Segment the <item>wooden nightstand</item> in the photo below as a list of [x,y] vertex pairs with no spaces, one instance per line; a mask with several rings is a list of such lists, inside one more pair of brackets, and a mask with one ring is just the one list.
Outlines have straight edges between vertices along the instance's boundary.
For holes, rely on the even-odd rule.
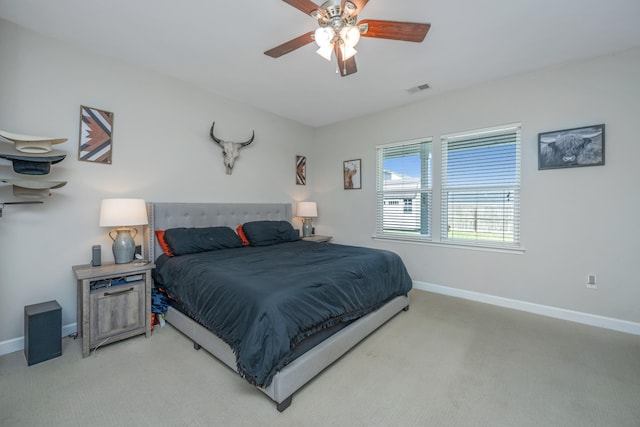
[[82,338],[82,351],[83,357],[87,357],[92,349],[100,345],[114,342],[141,334],[150,337],[151,333],[151,291],[152,285],[151,270],[156,266],[152,263],[142,264],[134,262],[125,264],[106,263],[101,266],[83,265],[72,266],[77,279],[77,320],[78,336]]
[[329,242],[332,238],[332,236],[317,235],[313,235],[308,237],[304,237],[301,239],[307,241],[320,242]]

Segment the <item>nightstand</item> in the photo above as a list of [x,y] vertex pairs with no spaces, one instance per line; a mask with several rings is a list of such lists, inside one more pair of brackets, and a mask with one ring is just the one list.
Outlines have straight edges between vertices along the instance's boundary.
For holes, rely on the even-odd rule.
[[329,242],[332,238],[332,236],[318,235],[312,235],[308,237],[304,237],[301,239],[307,241],[320,242]]
[[141,264],[136,262],[122,264],[106,263],[101,266],[83,265],[72,266],[77,279],[77,320],[78,336],[82,338],[82,354],[84,358],[90,354],[90,350],[104,344],[111,343],[141,334],[150,337],[151,333],[151,291],[152,285],[151,270],[156,266],[152,263]]

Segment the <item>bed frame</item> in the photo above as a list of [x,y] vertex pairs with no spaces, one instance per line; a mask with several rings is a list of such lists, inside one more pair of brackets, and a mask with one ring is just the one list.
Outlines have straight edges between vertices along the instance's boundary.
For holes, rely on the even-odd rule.
[[[357,320],[312,348],[290,363],[276,374],[268,387],[259,389],[276,402],[278,411],[282,412],[291,404],[293,395],[296,391],[363,339],[399,312],[409,310],[409,296],[398,296],[375,311]],[[257,220],[292,220],[291,204],[246,203],[242,204],[198,203],[148,203],[150,225],[145,233],[146,253],[147,259],[154,260],[162,250],[154,237],[154,231],[180,227],[228,226],[234,229],[241,223]],[[166,315],[166,320],[192,340],[196,349],[204,348],[221,361],[237,372],[235,355],[227,344],[198,323],[176,310],[170,307]]]

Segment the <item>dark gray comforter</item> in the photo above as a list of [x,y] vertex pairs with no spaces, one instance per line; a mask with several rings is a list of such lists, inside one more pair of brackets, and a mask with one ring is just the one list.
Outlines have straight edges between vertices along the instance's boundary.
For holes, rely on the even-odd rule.
[[162,256],[157,259],[154,274],[156,285],[162,288],[186,310],[190,316],[213,332],[230,346],[236,355],[238,372],[251,383],[258,386],[268,386],[276,373],[291,360],[295,344],[318,331],[365,315],[396,296],[407,294],[413,284],[400,257],[389,251],[324,243],[297,241],[268,246],[227,249],[173,257]]

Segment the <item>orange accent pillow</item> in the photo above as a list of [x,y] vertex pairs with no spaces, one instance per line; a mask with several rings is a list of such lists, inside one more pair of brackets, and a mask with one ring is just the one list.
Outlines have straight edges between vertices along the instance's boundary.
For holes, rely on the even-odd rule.
[[168,256],[174,256],[164,238],[165,231],[163,230],[155,230],[156,237],[164,253]]
[[242,242],[243,246],[245,246],[250,245],[250,241],[247,238],[243,230],[243,224],[240,224],[236,229],[236,231]]

